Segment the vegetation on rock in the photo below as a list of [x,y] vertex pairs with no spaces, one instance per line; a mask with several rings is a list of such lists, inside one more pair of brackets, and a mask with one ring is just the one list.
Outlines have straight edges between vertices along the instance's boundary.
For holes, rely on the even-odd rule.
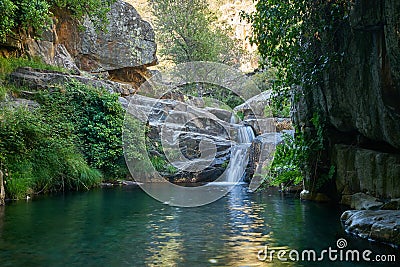
[[[275,92],[273,104],[275,110],[283,110],[289,99],[295,103],[303,99],[324,82],[323,73],[329,65],[340,60],[343,55],[341,51],[326,48],[332,48],[335,35],[348,15],[348,0],[322,1],[305,1],[259,0],[256,5],[256,12],[252,14],[244,14],[244,17],[253,23],[254,34],[251,41],[257,44],[261,58],[261,67],[267,68],[273,66],[277,71],[277,78],[272,87]],[[312,184],[316,183],[316,174],[322,172],[331,177],[333,170],[328,166],[322,166],[322,171],[318,165],[324,146],[320,134],[323,130],[314,119],[297,129],[296,138],[286,138],[286,143],[278,148],[275,159],[275,169],[272,173],[281,177],[277,181],[289,181],[299,182],[300,172],[304,178],[307,172],[308,179]]]
[[[30,88],[26,88],[20,93],[21,88],[14,87],[3,80],[2,88],[13,89],[13,95],[17,96],[22,93],[27,97],[39,103],[39,107],[29,108],[22,105],[16,107],[13,103],[13,97],[2,103],[0,111],[0,167],[5,173],[6,190],[8,198],[20,198],[30,194],[63,190],[70,190],[87,189],[97,185],[102,181],[102,177],[108,180],[125,177],[127,171],[122,153],[122,130],[124,111],[118,101],[118,95],[110,93],[104,89],[91,87],[78,82],[73,82],[46,90],[34,91]],[[17,66],[24,65],[51,68],[38,61],[22,59],[1,59],[2,64],[0,68],[3,72],[3,76]],[[31,91],[28,95],[26,89]]]
[[114,0],[89,0],[85,1],[73,0],[38,0],[34,1],[26,0],[2,0],[0,3],[0,41],[5,41],[6,37],[18,33],[21,29],[30,35],[39,36],[44,27],[48,25],[54,11],[58,9],[62,9],[71,13],[73,17],[79,20],[83,19],[85,15],[88,15],[92,22],[99,28],[104,28],[107,21],[107,13]]

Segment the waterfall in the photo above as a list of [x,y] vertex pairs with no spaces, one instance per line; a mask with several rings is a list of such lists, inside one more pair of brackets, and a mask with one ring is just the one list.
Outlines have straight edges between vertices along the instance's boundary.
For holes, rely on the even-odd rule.
[[242,176],[243,177],[245,173],[245,169],[248,163],[249,157],[249,148],[251,144],[250,143],[247,143],[243,144],[239,144],[232,148],[230,162],[225,172],[225,182],[230,183],[236,183],[242,180]]
[[232,124],[236,124],[238,122],[237,119],[237,118],[233,112],[230,119],[230,123]]
[[229,164],[220,180],[222,182],[213,182],[208,184],[231,185],[235,184],[241,181],[245,173],[246,168],[249,160],[249,150],[251,143],[255,137],[253,130],[250,126],[241,126],[237,128],[238,138],[238,144],[231,148],[231,152]]
[[255,137],[255,135],[253,129],[249,126],[240,126],[238,129],[238,141],[240,144],[247,143],[251,143]]

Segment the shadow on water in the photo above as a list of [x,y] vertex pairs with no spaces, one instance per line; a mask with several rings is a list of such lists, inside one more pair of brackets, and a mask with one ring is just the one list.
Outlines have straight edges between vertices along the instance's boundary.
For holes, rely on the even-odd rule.
[[261,262],[257,257],[258,251],[265,248],[291,250],[314,249],[318,252],[329,247],[336,248],[336,240],[341,237],[347,238],[349,249],[370,250],[375,254],[395,254],[398,259],[400,254],[396,250],[346,235],[342,230],[339,222],[340,208],[333,205],[302,202],[292,195],[284,195],[275,190],[269,190],[258,193],[248,193],[246,185],[238,185],[225,197],[211,204],[195,208],[181,208],[165,205],[152,199],[138,188],[128,187],[109,189],[100,189],[82,193],[71,193],[60,196],[45,197],[30,203],[13,203],[0,212],[0,252],[1,266],[61,266],[65,265],[92,266],[268,266],[355,266],[370,266],[365,262],[281,262],[276,258],[272,262]]

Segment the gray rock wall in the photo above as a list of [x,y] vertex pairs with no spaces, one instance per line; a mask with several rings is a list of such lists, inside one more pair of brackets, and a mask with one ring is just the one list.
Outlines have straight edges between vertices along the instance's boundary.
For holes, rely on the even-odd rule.
[[335,145],[333,156],[333,160],[336,167],[337,176],[336,183],[338,192],[344,196],[353,194],[357,192],[363,192],[381,198],[396,198],[400,196],[400,155],[359,148],[345,145]]
[[[371,1],[367,0],[355,0],[353,4],[348,20],[336,35],[335,46],[328,48],[344,54],[343,60],[332,64],[324,74],[322,86],[313,90],[310,95],[305,97],[305,106],[299,106],[297,115],[295,119],[296,123],[302,125],[307,124],[313,112],[318,110],[322,112],[330,127],[328,132],[329,142],[329,148],[332,153],[335,146],[333,155],[337,170],[337,179],[339,183],[350,182],[354,186],[353,190],[369,191],[376,195],[400,197],[400,191],[394,187],[400,184],[400,175],[398,161],[398,156],[400,149],[400,34],[400,1],[394,0]],[[346,148],[334,145],[342,143],[351,146]],[[371,151],[360,149],[367,148]]]

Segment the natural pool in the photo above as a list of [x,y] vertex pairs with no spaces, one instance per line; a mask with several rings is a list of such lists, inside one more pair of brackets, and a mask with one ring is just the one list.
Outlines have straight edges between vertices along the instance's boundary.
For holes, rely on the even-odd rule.
[[[275,190],[253,193],[248,193],[246,185],[238,185],[226,196],[214,203],[196,208],[179,208],[166,205],[154,200],[137,187],[124,187],[99,189],[85,192],[43,197],[26,203],[22,202],[11,203],[0,211],[0,258],[1,266],[190,266],[278,266],[282,265],[299,266],[369,266],[377,263],[357,262],[280,262],[277,258],[272,262],[262,262],[257,257],[258,251],[266,245],[272,249],[314,249],[318,252],[329,247],[336,248],[337,238],[346,238],[348,249],[371,250],[375,254],[394,254],[400,260],[400,254],[397,250],[345,235],[338,220],[342,211],[337,206],[301,201],[293,195],[284,195]],[[390,265],[385,263],[380,266]]]

